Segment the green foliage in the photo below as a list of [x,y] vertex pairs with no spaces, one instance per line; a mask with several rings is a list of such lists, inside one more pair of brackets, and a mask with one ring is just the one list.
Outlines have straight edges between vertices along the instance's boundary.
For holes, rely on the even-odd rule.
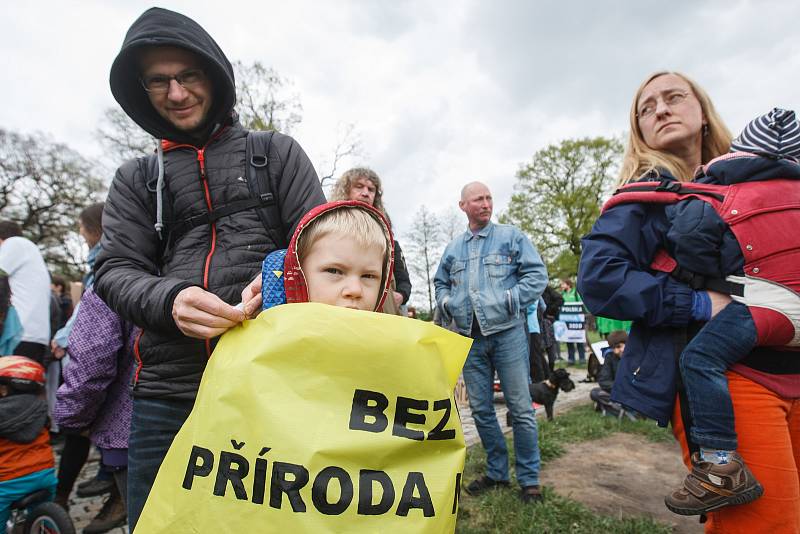
[[417,310],[417,319],[423,321],[427,322],[431,322],[433,319],[433,315],[430,310],[418,309]]
[[[544,503],[526,506],[520,503],[517,491],[513,486],[508,489],[493,491],[474,499],[462,492],[460,499],[458,521],[456,531],[461,534],[484,533],[525,533],[533,531],[547,533],[667,533],[672,531],[668,526],[647,518],[620,518],[599,515],[577,502],[559,495],[548,488],[544,487]],[[667,430],[657,427],[653,421],[632,421],[599,416],[590,405],[581,405],[560,415],[553,421],[538,420],[539,443],[543,465],[562,455],[566,444],[601,438],[620,431],[643,435],[651,441],[670,441],[672,437]],[[483,474],[486,459],[484,449],[479,445],[468,448],[463,480],[467,482]],[[507,444],[513,467],[513,443],[509,437]]]
[[581,251],[580,238],[588,232],[599,214],[602,200],[610,191],[613,185],[618,164],[623,148],[619,139],[599,138],[570,139],[546,147],[535,153],[530,163],[521,166],[517,174],[517,182],[507,211],[499,218],[502,222],[516,225],[528,234],[536,245],[547,265],[550,277],[574,277],[577,273],[577,266]]

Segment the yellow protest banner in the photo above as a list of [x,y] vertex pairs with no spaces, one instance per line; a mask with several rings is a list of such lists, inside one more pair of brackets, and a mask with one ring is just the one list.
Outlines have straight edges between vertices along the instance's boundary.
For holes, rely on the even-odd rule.
[[193,411],[175,439],[163,463],[136,529],[136,533],[309,532],[454,532],[465,451],[464,437],[452,392],[472,341],[425,322],[400,317],[308,303],[277,306],[223,335],[204,374]]

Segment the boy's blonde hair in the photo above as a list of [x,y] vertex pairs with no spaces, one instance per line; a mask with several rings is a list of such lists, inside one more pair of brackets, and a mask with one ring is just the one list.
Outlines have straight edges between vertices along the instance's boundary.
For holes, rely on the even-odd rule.
[[654,79],[664,75],[674,75],[686,82],[699,103],[703,114],[707,122],[707,128],[702,140],[701,165],[729,151],[732,136],[717,112],[708,94],[695,82],[679,72],[667,71],[659,71],[646,78],[635,93],[629,115],[630,124],[629,137],[620,172],[619,185],[634,181],[653,171],[658,173],[661,168],[667,171],[680,181],[692,181],[694,169],[688,169],[679,158],[666,152],[650,148],[645,142],[638,122],[637,109],[639,99],[645,87]]
[[387,234],[382,223],[365,209],[360,209],[356,207],[344,207],[323,213],[311,222],[297,237],[297,254],[298,260],[301,264],[315,242],[323,237],[334,234],[344,235],[354,237],[359,247],[365,249],[379,247],[383,250],[382,283],[386,279],[389,256],[389,246]]

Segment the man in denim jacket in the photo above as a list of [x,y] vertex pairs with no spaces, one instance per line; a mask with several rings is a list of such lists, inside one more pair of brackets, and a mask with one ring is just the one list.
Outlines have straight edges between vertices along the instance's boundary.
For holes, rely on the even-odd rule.
[[453,319],[458,332],[474,339],[463,373],[472,412],[482,443],[487,453],[487,474],[465,486],[469,494],[476,495],[490,489],[509,485],[508,451],[493,406],[493,377],[497,371],[508,407],[512,415],[517,480],[522,489],[521,496],[523,502],[541,501],[539,485],[539,456],[537,428],[528,387],[529,369],[527,335],[525,326],[526,308],[540,297],[547,283],[546,269],[538,253],[528,238],[517,227],[491,223],[492,197],[487,185],[474,181],[463,188],[459,208],[466,213],[470,229],[447,245],[435,277],[436,301],[446,325]]

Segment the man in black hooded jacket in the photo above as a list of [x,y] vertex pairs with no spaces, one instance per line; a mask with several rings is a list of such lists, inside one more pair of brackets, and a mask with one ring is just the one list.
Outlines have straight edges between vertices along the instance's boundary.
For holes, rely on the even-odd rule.
[[230,213],[231,206],[241,206],[254,198],[248,185],[247,132],[238,122],[233,108],[236,100],[233,68],[218,45],[197,22],[172,11],[156,8],[147,10],[131,25],[109,75],[112,93],[125,112],[142,128],[159,140],[156,154],[127,162],[119,168],[111,185],[104,212],[102,250],[97,260],[95,290],[116,313],[144,329],[134,344],[137,361],[133,387],[134,403],[129,447],[128,506],[130,529],[134,528],[166,451],[192,408],[204,368],[219,335],[260,310],[260,264],[267,253],[286,245],[302,215],[325,199],[311,162],[298,144],[288,136],[274,133],[266,155],[269,176],[276,176],[274,194],[280,214],[280,228],[269,228],[255,207]]

